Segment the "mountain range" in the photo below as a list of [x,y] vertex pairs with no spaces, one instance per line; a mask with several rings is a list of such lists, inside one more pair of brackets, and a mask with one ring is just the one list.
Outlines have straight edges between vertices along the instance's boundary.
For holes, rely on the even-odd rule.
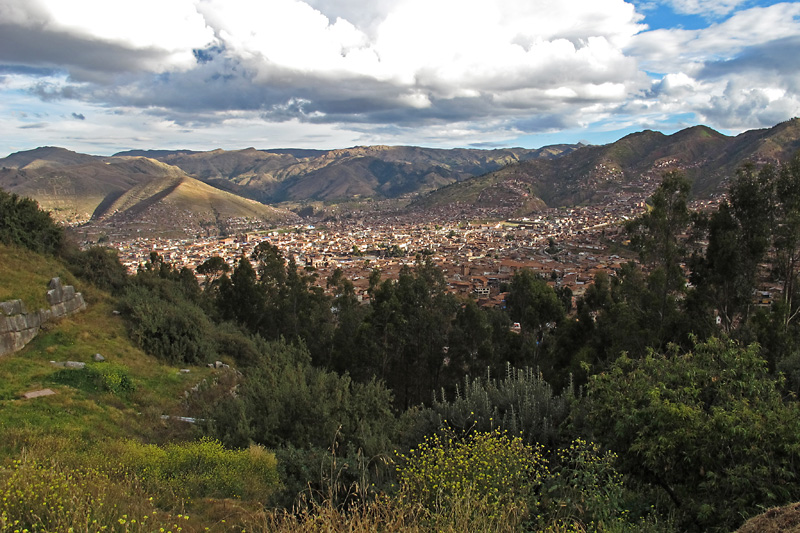
[[555,158],[575,150],[581,145],[557,145],[534,150],[519,148],[491,150],[467,149],[435,149],[407,146],[370,146],[333,150],[257,150],[253,148],[233,151],[215,150],[209,152],[179,151],[131,151],[114,154],[118,156],[145,156],[180,168],[190,175],[222,189],[267,203],[310,200],[333,202],[362,197],[383,199],[429,191],[526,160]]
[[659,182],[664,173],[674,170],[683,172],[692,183],[692,196],[702,198],[727,191],[728,182],[745,162],[778,164],[787,160],[800,150],[800,119],[796,118],[767,129],[751,130],[736,136],[727,136],[705,126],[694,126],[669,135],[649,130],[631,134],[611,144],[599,146],[586,146],[558,158],[523,161],[461,183],[445,187],[417,199],[411,206],[420,210],[456,204],[463,206],[504,207],[508,213],[523,214],[533,205],[552,207],[600,203],[608,196],[626,188],[635,188],[647,182]]
[[293,207],[311,201],[331,203],[359,200],[410,199],[410,209],[419,211],[456,205],[462,208],[503,206],[507,214],[522,215],[545,207],[590,204],[603,201],[608,194],[657,180],[668,170],[682,170],[693,183],[693,195],[702,197],[725,191],[728,181],[743,163],[781,163],[800,150],[800,119],[794,119],[767,129],[753,130],[731,137],[704,126],[694,126],[670,135],[648,130],[632,134],[606,146],[560,145],[535,149],[436,149],[408,146],[368,146],[334,150],[285,149],[259,150],[252,148],[229,151],[154,150],[121,152],[110,157],[86,155],[55,147],[45,147],[13,154],[0,160],[0,188],[36,199],[42,207],[51,210],[57,220],[72,223],[149,220],[146,224],[175,222],[177,213],[201,225],[223,225],[227,218],[257,219],[277,223],[299,220],[297,215],[279,204],[290,201]]

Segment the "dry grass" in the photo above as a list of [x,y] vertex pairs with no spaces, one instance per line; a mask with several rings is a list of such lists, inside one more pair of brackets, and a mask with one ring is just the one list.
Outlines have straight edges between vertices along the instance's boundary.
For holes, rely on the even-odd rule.
[[800,533],[800,502],[780,508],[773,508],[760,515],[750,519],[736,532],[738,533]]

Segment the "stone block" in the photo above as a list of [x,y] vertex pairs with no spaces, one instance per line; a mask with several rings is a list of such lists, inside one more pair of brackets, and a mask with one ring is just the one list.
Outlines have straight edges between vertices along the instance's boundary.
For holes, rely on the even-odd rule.
[[4,333],[0,335],[0,355],[4,355],[9,354],[15,351],[15,333]]
[[4,302],[0,302],[0,311],[7,316],[12,316],[14,315],[26,313],[27,311],[23,301],[18,299]]
[[58,304],[64,307],[66,314],[70,314],[85,309],[85,303],[82,297],[74,297],[69,300],[65,300],[62,304]]
[[76,293],[74,287],[70,285],[63,287],[63,301],[69,301],[75,298]]
[[65,303],[61,302],[51,306],[52,318],[56,319],[64,317],[67,313],[67,308]]
[[40,324],[44,324],[52,320],[53,317],[52,312],[50,309],[39,309],[37,313],[39,317]]
[[64,296],[63,287],[60,278],[56,277],[51,279],[48,290],[46,296],[48,304],[52,306],[63,302]]
[[21,349],[36,336],[42,326],[55,319],[86,309],[86,304],[81,293],[76,293],[73,286],[63,286],[60,278],[55,277],[50,280],[46,296],[50,309],[41,309],[29,314],[22,300],[13,300],[5,302],[0,302],[0,356],[15,352]]

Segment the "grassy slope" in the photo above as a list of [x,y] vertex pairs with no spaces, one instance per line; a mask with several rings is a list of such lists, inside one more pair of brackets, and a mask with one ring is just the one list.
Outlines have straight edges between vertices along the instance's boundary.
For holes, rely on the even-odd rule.
[[[0,301],[12,298],[22,298],[30,310],[45,306],[44,295],[50,278],[57,275],[83,293],[88,302],[88,310],[48,326],[22,351],[0,358],[0,436],[11,430],[34,434],[54,432],[70,434],[80,439],[93,440],[104,437],[132,437],[156,442],[191,430],[184,423],[161,421],[161,414],[182,415],[180,401],[184,391],[209,375],[213,370],[206,368],[192,368],[189,374],[180,373],[178,368],[169,367],[135,347],[128,338],[123,319],[113,314],[114,302],[110,295],[76,282],[62,263],[55,259],[0,245]],[[130,376],[136,388],[133,392],[116,394],[101,390],[84,380],[64,380],[64,371],[49,361],[78,361],[91,363],[94,353],[102,353],[109,365]],[[56,395],[26,400],[21,398],[23,393],[49,387]]]

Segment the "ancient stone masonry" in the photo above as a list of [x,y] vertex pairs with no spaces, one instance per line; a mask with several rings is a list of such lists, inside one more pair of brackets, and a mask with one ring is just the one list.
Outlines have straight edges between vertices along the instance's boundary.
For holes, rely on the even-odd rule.
[[20,350],[33,339],[44,324],[85,309],[86,305],[81,293],[76,293],[73,286],[62,286],[61,279],[57,277],[50,280],[46,297],[50,309],[40,309],[35,312],[28,312],[24,303],[20,300],[13,300],[0,303],[0,357]]

